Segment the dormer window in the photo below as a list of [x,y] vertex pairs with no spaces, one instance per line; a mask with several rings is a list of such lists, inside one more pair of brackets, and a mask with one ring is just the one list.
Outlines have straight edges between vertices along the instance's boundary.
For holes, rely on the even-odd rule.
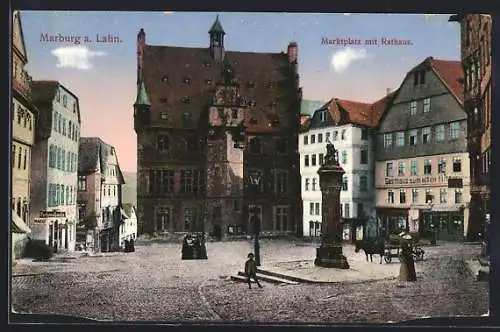
[[325,122],[326,120],[326,110],[322,110],[319,115],[320,115],[320,120],[321,122]]
[[56,101],[59,102],[60,102],[60,90],[57,90],[56,95]]
[[164,111],[162,112],[160,112],[160,119],[163,120],[167,120],[168,118],[168,113]]
[[160,103],[164,104],[167,103],[167,98],[161,98],[159,99]]
[[185,77],[183,80],[184,83],[186,84],[190,84],[191,82],[191,78],[189,77]]
[[184,102],[182,103],[189,104],[191,103],[191,98],[188,96],[184,97],[183,97],[182,101]]
[[205,79],[205,84],[207,85],[211,85],[212,84],[212,80],[210,79]]
[[73,113],[76,113],[77,107],[77,105],[75,101],[73,104]]
[[168,82],[168,76],[164,76],[161,78],[161,82],[166,83]]
[[252,80],[247,82],[247,87],[250,88],[254,88],[255,86],[255,82]]
[[257,119],[256,119],[252,117],[250,120],[250,124],[255,125],[257,124]]
[[63,106],[66,107],[67,107],[67,95],[63,95]]

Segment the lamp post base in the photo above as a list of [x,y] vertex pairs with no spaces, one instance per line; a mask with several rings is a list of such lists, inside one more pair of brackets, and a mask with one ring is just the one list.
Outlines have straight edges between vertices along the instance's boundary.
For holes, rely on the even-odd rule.
[[349,265],[346,257],[342,253],[342,249],[341,245],[327,245],[323,244],[318,248],[316,250],[316,258],[314,262],[315,266],[330,268],[349,269]]

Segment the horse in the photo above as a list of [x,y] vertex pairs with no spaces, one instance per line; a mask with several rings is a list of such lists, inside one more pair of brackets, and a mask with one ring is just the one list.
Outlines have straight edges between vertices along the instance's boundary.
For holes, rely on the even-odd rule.
[[362,249],[365,253],[367,262],[369,257],[372,263],[373,261],[373,255],[375,254],[380,256],[380,264],[382,264],[382,261],[385,254],[385,244],[382,238],[376,239],[367,239],[355,242],[355,253],[358,253]]

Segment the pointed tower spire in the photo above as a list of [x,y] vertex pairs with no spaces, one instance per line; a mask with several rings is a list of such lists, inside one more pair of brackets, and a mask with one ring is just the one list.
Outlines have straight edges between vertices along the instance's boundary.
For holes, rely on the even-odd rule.
[[211,28],[209,31],[209,35],[210,34],[218,33],[225,34],[225,32],[219,20],[219,14],[218,16],[217,14],[216,19]]
[[225,32],[219,20],[219,15],[217,15],[216,19],[209,31],[210,39],[210,54],[213,59],[218,63],[222,63],[224,59],[224,38]]
[[135,101],[134,106],[149,106],[151,105],[148,97],[145,85],[143,81],[141,81],[138,87],[136,102]]

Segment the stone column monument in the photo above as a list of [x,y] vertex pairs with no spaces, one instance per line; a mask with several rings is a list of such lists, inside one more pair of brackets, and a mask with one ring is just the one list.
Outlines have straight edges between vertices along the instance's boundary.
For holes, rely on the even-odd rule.
[[342,231],[340,221],[341,217],[340,210],[340,193],[344,171],[339,164],[338,157],[338,152],[330,141],[327,145],[327,153],[323,165],[321,165],[318,171],[320,187],[322,192],[322,226],[321,245],[317,250],[316,257],[314,265],[322,267],[348,269],[349,265],[342,251]]

